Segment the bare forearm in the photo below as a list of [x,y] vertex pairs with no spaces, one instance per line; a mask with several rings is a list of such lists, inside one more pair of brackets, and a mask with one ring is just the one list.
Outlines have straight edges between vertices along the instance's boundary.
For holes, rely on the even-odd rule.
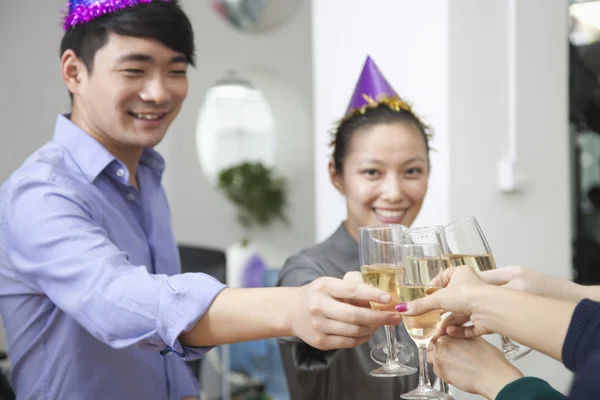
[[520,343],[524,344],[560,361],[563,343],[577,302],[553,299],[539,296],[515,290],[494,287],[481,294],[479,302],[484,325],[491,331],[505,335]]
[[181,342],[188,346],[213,346],[223,344],[256,340],[267,338],[292,335],[291,331],[290,316],[293,312],[293,299],[297,297],[298,288],[276,288],[240,289],[226,288],[215,299],[207,312],[190,331],[183,333],[180,337]]
[[518,266],[509,266],[480,273],[480,277],[487,283],[504,287],[523,291],[545,297],[574,302],[578,302],[586,298],[596,301],[600,301],[600,286],[583,286],[566,279],[553,277],[540,272],[528,269]]
[[586,298],[596,301],[600,301],[600,286],[585,286],[563,279],[551,277],[547,277],[543,280],[538,280],[538,285],[542,285],[539,291],[542,296],[551,297],[561,300],[573,302],[578,302]]

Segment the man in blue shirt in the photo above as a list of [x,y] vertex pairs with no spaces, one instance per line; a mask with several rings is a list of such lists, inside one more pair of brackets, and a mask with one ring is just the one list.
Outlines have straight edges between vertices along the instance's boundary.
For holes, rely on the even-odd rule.
[[191,23],[176,1],[152,0],[71,1],[61,48],[61,74],[72,99],[72,114],[58,116],[52,140],[32,154],[0,188],[0,312],[7,332],[11,362],[11,383],[19,399],[111,399],[177,400],[198,398],[198,385],[183,361],[200,357],[214,345],[279,336],[295,336],[320,349],[351,347],[364,343],[379,325],[400,323],[399,315],[366,309],[364,301],[392,301],[384,292],[348,281],[322,278],[302,288],[229,289],[205,274],[181,274],[176,242],[171,227],[169,207],[160,181],[165,167],[163,158],[152,148],[160,142],[179,111],[188,89],[187,68],[194,63],[194,44]]

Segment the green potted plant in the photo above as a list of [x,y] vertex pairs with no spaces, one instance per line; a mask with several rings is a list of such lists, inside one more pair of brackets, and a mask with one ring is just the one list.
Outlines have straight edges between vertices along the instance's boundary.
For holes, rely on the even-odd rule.
[[241,241],[246,244],[249,239],[248,235],[251,230],[258,227],[264,228],[278,222],[288,225],[287,210],[287,183],[284,177],[276,176],[274,168],[269,168],[260,162],[243,162],[221,170],[218,175],[218,187],[236,207],[238,212],[237,217],[239,223],[246,231],[246,235]]

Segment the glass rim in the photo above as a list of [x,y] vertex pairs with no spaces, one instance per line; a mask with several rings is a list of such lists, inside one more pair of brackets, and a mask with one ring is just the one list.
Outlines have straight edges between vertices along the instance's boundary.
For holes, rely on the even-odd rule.
[[[374,225],[359,227],[358,233],[359,243],[364,239],[378,243],[392,246],[396,244],[404,241],[406,230],[407,229],[404,225],[398,224],[378,224]],[[376,232],[390,232],[392,237],[397,233],[398,239],[396,240],[387,240],[390,238],[380,238],[375,235]]]
[[368,231],[376,231],[389,229],[396,228],[394,229],[399,229],[403,232],[409,229],[409,228],[403,225],[399,224],[378,224],[374,225],[362,226],[358,228],[359,232]]
[[409,228],[407,234],[409,234],[413,232],[424,232],[428,231],[443,232],[445,227],[442,225],[425,225],[427,226],[422,226],[414,228]]
[[473,223],[476,227],[479,231],[480,230],[479,225],[476,218],[473,216],[467,216],[454,221],[443,227],[445,232],[455,230],[465,226],[469,224],[469,223]]

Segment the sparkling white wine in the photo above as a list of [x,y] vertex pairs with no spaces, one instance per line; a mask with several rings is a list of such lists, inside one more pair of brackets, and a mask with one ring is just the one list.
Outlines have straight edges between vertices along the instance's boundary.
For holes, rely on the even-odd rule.
[[406,276],[398,276],[399,280],[399,283],[412,284],[420,283],[432,286],[438,286],[432,282],[436,277],[442,273],[446,268],[450,267],[450,261],[446,256],[442,257],[418,257],[408,256],[403,258],[403,265]]
[[[422,315],[413,317],[403,316],[403,320],[408,333],[415,341],[420,340],[426,340],[432,337],[435,331],[441,315],[441,310],[434,310]],[[398,298],[400,302],[409,302],[432,294],[442,288],[438,286],[410,285],[398,285]]]
[[494,258],[492,254],[475,255],[453,254],[449,254],[448,257],[452,266],[456,266],[465,265],[469,266],[479,272],[496,269],[496,266]]
[[373,265],[366,265],[361,267],[361,271],[363,282],[380,289],[386,292],[392,296],[392,301],[388,304],[384,304],[372,302],[370,304],[373,309],[385,311],[394,311],[394,307],[398,303],[397,298],[396,267],[395,269],[393,265],[381,264],[377,264]]

